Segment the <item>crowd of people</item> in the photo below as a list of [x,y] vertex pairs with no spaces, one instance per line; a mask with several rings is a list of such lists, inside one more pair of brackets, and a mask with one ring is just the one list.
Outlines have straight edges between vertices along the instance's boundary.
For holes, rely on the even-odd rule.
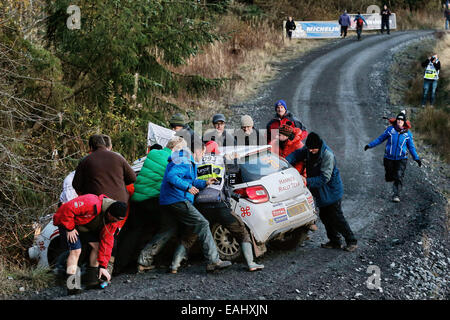
[[[113,276],[123,273],[143,271],[155,268],[155,258],[167,245],[172,238],[176,242],[169,271],[175,274],[195,242],[199,242],[208,272],[230,267],[231,262],[221,260],[209,226],[216,222],[227,228],[239,244],[249,272],[264,270],[264,265],[255,262],[251,237],[243,222],[231,213],[229,201],[230,197],[226,182],[226,169],[219,147],[245,145],[271,145],[271,151],[283,158],[298,170],[313,196],[328,237],[328,242],[321,244],[322,248],[341,249],[351,252],[357,249],[357,240],[345,218],[341,206],[343,191],[342,182],[334,153],[322,138],[315,132],[308,132],[299,119],[289,112],[285,100],[279,100],[274,105],[275,117],[267,124],[265,136],[255,127],[253,119],[248,115],[241,116],[241,127],[233,133],[226,128],[226,116],[217,113],[212,119],[213,129],[206,131],[201,138],[189,127],[188,122],[182,114],[174,114],[169,121],[174,134],[165,147],[157,144],[152,145],[137,176],[131,167],[121,155],[112,150],[111,140],[107,135],[95,134],[89,138],[90,153],[80,161],[75,171],[70,173],[64,180],[60,206],[53,218],[54,225],[58,227],[62,243],[69,252],[65,272],[66,278],[76,275],[83,251],[89,252],[87,268],[82,280],[86,288],[97,287],[100,282],[112,280],[107,264],[113,264]],[[391,124],[381,136],[365,146],[364,150],[372,148],[387,140],[385,159],[386,181],[394,181],[393,202],[399,202],[403,176],[405,171],[408,151],[413,155],[414,160],[422,164],[415,150],[407,115],[402,111],[396,118],[390,119]],[[68,288],[68,294],[80,293],[81,288]],[[345,247],[341,242],[341,235],[345,241]]]

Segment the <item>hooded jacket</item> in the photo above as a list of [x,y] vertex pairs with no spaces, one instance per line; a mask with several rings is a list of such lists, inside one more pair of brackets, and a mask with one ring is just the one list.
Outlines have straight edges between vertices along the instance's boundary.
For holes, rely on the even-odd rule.
[[342,26],[350,26],[351,24],[350,16],[346,13],[342,14],[339,18],[338,23]]
[[138,175],[134,187],[134,193],[131,199],[133,201],[140,202],[150,198],[159,197],[161,185],[166,167],[168,163],[168,159],[172,152],[168,147],[160,150],[153,149],[149,152],[143,165],[141,170]]
[[106,268],[111,257],[111,254],[114,243],[114,235],[118,227],[120,222],[112,223],[105,223],[105,214],[110,205],[116,201],[103,195],[97,196],[93,194],[87,194],[78,197],[62,205],[53,216],[53,224],[56,226],[61,226],[72,232],[76,227],[79,232],[99,232],[100,236],[99,251],[97,259],[101,267]]
[[343,195],[343,186],[339,171],[337,167],[335,155],[322,139],[322,146],[317,156],[311,154],[306,147],[295,151],[286,157],[286,159],[292,166],[301,161],[305,162],[307,178],[307,187],[311,192],[315,199],[316,204],[319,208],[330,205],[340,200]]
[[197,166],[191,152],[185,149],[182,149],[173,153],[168,159],[168,164],[165,171],[161,186],[159,201],[160,205],[168,205],[179,202],[189,201],[193,204],[194,199],[194,195],[193,195],[187,191],[193,186],[200,190],[206,187],[206,181],[197,179]]
[[407,159],[408,149],[414,160],[419,160],[419,157],[414,146],[413,137],[407,126],[403,130],[399,130],[394,126],[389,126],[380,136],[368,144],[369,148],[372,148],[378,145],[387,140],[384,157],[391,160],[398,160]]
[[[302,148],[304,145],[302,141],[303,139],[303,131],[298,128],[294,128],[293,135],[294,135],[292,141],[290,138],[283,143],[277,139],[274,140],[270,143],[272,147],[270,151],[281,156],[279,157],[286,158],[290,154],[295,151]],[[299,171],[300,174],[304,175],[304,163],[301,161],[295,164],[295,168]]]

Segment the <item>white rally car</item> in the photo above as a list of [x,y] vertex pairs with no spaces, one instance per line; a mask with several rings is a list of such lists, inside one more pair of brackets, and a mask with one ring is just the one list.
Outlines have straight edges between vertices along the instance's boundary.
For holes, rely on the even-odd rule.
[[[243,221],[252,236],[256,256],[262,255],[266,250],[266,245],[269,241],[280,248],[290,249],[300,244],[306,239],[308,230],[313,229],[317,217],[313,197],[305,185],[298,171],[282,158],[270,152],[270,146],[259,146],[249,147],[242,146],[221,148],[226,157],[231,154],[235,155],[234,163],[228,160],[226,167],[228,185],[231,195],[231,207],[234,215]],[[211,229],[222,259],[232,260],[240,255],[239,245],[236,240],[230,237],[230,232],[220,225],[214,224]]]
[[[270,152],[270,145],[263,146],[244,146],[219,148],[226,159],[226,187],[229,192],[231,207],[234,215],[243,222],[248,229],[252,237],[256,257],[260,256],[267,250],[266,245],[269,241],[276,247],[288,249],[295,247],[306,239],[308,231],[314,225],[317,218],[313,197],[304,184],[302,178],[296,169],[277,155]],[[48,215],[36,224],[34,245],[28,250],[30,258],[38,260],[38,265],[44,267],[52,266],[62,251],[60,244],[58,228],[52,224],[52,215]],[[235,260],[241,253],[240,246],[227,229],[219,224],[212,224],[211,230],[221,258],[228,260]],[[146,156],[135,161],[132,166],[136,173],[140,171]]]

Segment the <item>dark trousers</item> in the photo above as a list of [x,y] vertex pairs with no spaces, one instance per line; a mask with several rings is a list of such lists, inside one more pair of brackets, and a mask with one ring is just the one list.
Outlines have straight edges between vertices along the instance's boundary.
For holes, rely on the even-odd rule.
[[343,214],[341,206],[341,200],[327,206],[319,208],[319,214],[320,218],[326,229],[327,236],[332,243],[336,244],[340,244],[341,240],[339,234],[343,236],[345,240],[347,245],[356,244],[357,241],[352,231]]
[[397,160],[391,160],[384,157],[383,163],[384,161],[385,173],[385,178],[386,182],[393,182],[393,190],[394,196],[399,196],[403,183],[403,179],[406,168],[407,163],[407,159]]
[[339,34],[345,38],[347,34],[348,26],[341,26],[341,34]]
[[390,34],[389,20],[382,20],[381,29],[381,33],[385,32],[384,31],[384,28],[386,28],[387,32],[387,34]]
[[113,269],[115,274],[130,271],[135,271],[137,266],[137,258],[142,248],[148,240],[148,238],[161,225],[161,216],[159,204],[159,199],[156,197],[140,202],[131,201],[129,215],[126,222],[118,235]]
[[200,212],[211,224],[218,223],[229,230],[232,236],[236,239],[238,243],[247,242],[251,242],[250,236],[247,230],[242,222],[232,215],[231,210],[225,203],[221,202],[213,206],[209,205],[195,204],[195,206]]
[[357,35],[357,39],[360,40],[362,32],[362,27],[357,27],[356,30]]

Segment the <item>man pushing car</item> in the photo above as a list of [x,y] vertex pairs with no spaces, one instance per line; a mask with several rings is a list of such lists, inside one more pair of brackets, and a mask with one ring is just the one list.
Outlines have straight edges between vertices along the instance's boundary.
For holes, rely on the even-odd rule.
[[[102,195],[87,194],[78,197],[62,205],[58,210],[53,217],[53,224],[58,227],[63,244],[70,252],[67,261],[66,277],[69,278],[77,273],[78,262],[82,249],[82,244],[87,243],[92,249],[89,258],[89,266],[86,271],[84,282],[87,288],[98,286],[100,277],[109,281],[111,277],[107,269],[114,243],[114,236],[119,222],[125,218],[127,206],[124,202],[114,200]],[[81,288],[68,288],[68,295],[79,293]]]

